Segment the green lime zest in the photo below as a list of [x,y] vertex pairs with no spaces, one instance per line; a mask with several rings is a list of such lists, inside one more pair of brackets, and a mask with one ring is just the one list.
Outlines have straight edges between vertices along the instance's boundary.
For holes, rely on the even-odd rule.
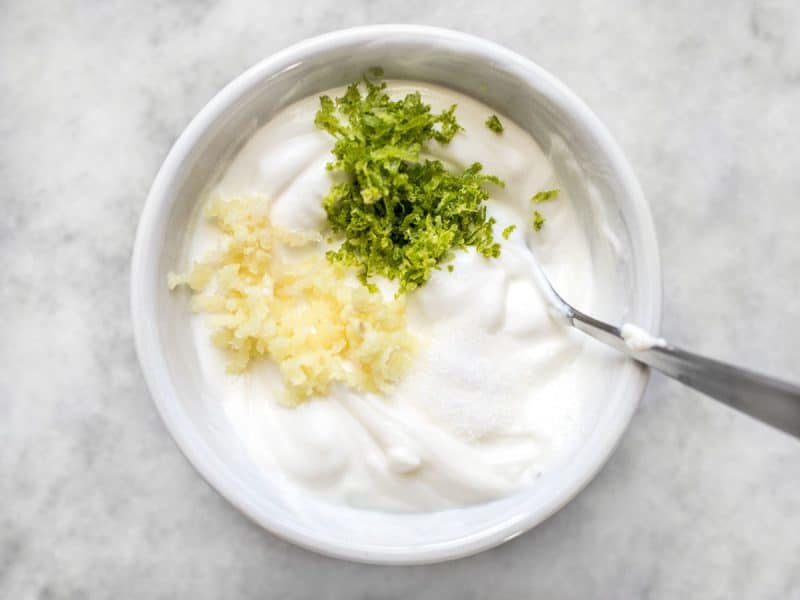
[[496,115],[492,115],[486,120],[485,124],[487,128],[496,133],[500,134],[504,131],[504,127],[499,119]]
[[552,200],[558,197],[560,193],[560,189],[551,189],[550,190],[540,191],[530,198],[533,203],[541,203]]
[[533,224],[533,229],[536,231],[540,231],[545,223],[545,217],[538,211],[534,211]]
[[353,83],[340,98],[321,97],[314,123],[336,139],[327,169],[347,174],[347,181],[333,185],[322,202],[332,232],[344,237],[341,246],[327,253],[328,260],[357,268],[360,281],[373,291],[377,288],[370,281],[378,275],[398,282],[398,295],[415,289],[427,282],[434,271],[453,258],[455,251],[473,247],[485,257],[498,257],[501,246],[493,238],[495,219],[488,217],[485,202],[490,197],[485,185],[505,185],[499,178],[483,173],[481,164],[476,162],[458,174],[448,171],[441,161],[420,159],[429,142],[448,144],[461,129],[455,117],[456,105],[435,114],[417,91],[393,101],[386,92],[386,84],[365,80],[363,84]]

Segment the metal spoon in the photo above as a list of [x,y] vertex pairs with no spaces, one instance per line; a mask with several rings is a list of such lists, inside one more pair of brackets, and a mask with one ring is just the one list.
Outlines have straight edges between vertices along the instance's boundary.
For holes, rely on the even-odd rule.
[[576,309],[564,300],[552,286],[532,252],[530,256],[538,286],[554,309],[554,313],[568,324],[640,362],[645,364],[740,411],[796,437],[800,438],[800,386],[778,379],[688,352],[674,346],[659,338],[645,348],[638,348],[624,339],[621,329],[587,315]]

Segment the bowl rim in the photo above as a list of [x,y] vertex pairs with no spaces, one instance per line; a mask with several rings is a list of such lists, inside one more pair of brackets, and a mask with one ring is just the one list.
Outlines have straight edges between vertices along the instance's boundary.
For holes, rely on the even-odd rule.
[[137,356],[153,401],[174,441],[193,467],[212,487],[250,519],[277,536],[307,549],[332,557],[374,564],[425,564],[467,556],[503,543],[541,523],[565,505],[593,479],[610,457],[628,426],[643,394],[649,377],[648,370],[629,363],[621,375],[621,388],[632,400],[604,428],[596,427],[588,444],[594,452],[582,451],[580,464],[569,466],[578,472],[540,510],[514,516],[493,527],[453,540],[429,545],[389,547],[355,543],[316,536],[267,514],[237,490],[238,483],[225,472],[224,464],[211,450],[178,407],[161,347],[155,317],[155,278],[152,274],[158,267],[160,248],[157,235],[164,229],[174,197],[174,184],[197,142],[202,139],[209,127],[241,97],[263,83],[270,76],[308,57],[335,47],[391,37],[465,44],[488,59],[512,67],[533,87],[546,87],[562,108],[588,128],[606,155],[631,198],[642,247],[640,255],[650,277],[649,285],[643,287],[641,300],[646,316],[639,324],[657,333],[660,327],[662,302],[660,257],[651,211],[630,165],[608,130],[583,101],[555,77],[532,61],[492,41],[448,29],[427,26],[395,24],[363,26],[335,31],[296,43],[258,62],[228,84],[209,101],[191,121],[171,148],[155,178],[140,216],[131,261],[130,295],[132,324]]

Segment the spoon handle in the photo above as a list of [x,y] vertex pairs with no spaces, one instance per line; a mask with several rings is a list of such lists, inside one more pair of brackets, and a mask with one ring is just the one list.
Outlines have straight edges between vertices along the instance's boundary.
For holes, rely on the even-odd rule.
[[620,329],[572,309],[569,317],[573,326],[645,364],[740,411],[796,437],[800,438],[800,386],[778,379],[685,351],[665,342],[643,351],[634,351],[623,339]]

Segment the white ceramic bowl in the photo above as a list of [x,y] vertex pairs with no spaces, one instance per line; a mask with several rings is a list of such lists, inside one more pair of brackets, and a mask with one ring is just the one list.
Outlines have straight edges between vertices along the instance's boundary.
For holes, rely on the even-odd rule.
[[[629,422],[646,385],[647,372],[630,362],[619,361],[606,396],[606,404],[579,450],[565,467],[538,480],[535,486],[517,495],[487,504],[436,513],[400,514],[363,511],[320,504],[255,468],[218,406],[200,386],[199,366],[189,332],[189,314],[185,302],[167,292],[166,273],[177,265],[184,246],[191,213],[215,174],[252,131],[285,106],[306,96],[356,80],[369,66],[382,65],[388,78],[430,81],[476,97],[528,130],[553,159],[560,182],[581,202],[590,233],[593,214],[602,209],[625,257],[600,289],[617,294],[620,310],[606,318],[632,320],[655,332],[660,322],[661,281],[657,246],[649,209],[630,167],[612,137],[589,109],[558,80],[525,58],[486,40],[442,29],[399,25],[358,28],[332,33],[297,44],[255,65],[224,88],[193,120],[175,144],[158,173],[141,216],[132,262],[132,317],[139,360],[156,405],[177,444],[202,476],[237,508],[271,532],[304,547],[332,556],[365,562],[395,564],[427,563],[463,556],[497,545],[537,525],[564,505],[589,482],[607,460]],[[593,252],[608,254],[609,237],[592,235]]]

